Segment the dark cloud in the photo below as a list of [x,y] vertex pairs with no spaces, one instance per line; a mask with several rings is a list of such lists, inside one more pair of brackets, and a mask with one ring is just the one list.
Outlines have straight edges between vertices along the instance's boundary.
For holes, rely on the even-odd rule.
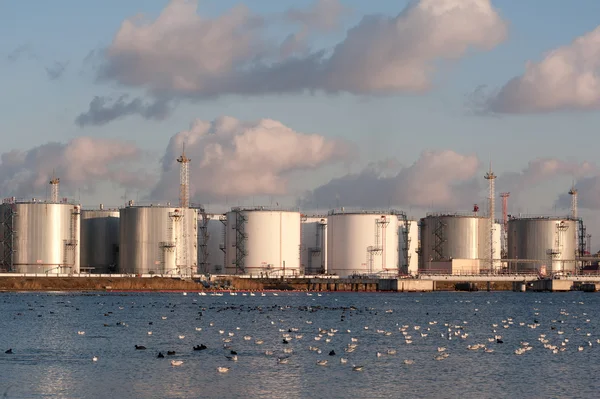
[[83,127],[91,125],[100,126],[129,115],[139,114],[146,119],[163,120],[172,112],[172,103],[166,99],[156,99],[150,102],[146,102],[142,99],[138,97],[128,100],[128,95],[122,95],[115,101],[107,97],[97,96],[90,102],[88,111],[77,116],[75,122],[78,126]]

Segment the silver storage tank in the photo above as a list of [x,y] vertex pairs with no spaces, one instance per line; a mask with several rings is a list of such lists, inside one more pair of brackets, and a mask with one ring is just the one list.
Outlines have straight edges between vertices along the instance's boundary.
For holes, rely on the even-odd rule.
[[489,243],[489,218],[472,215],[448,214],[430,214],[420,220],[420,248],[419,269],[434,272],[430,266],[431,262],[442,261],[448,261],[452,259],[489,259],[490,254]]
[[85,209],[81,211],[81,259],[80,263],[82,271],[88,271],[91,273],[114,273],[118,272],[119,239],[120,234],[119,227],[120,214],[118,209],[104,209],[101,205],[99,209],[93,210]]
[[37,201],[5,201],[0,207],[0,219],[2,223],[0,238],[2,242],[2,268],[8,271],[22,273],[80,273],[80,206],[72,203],[53,203]]
[[[168,206],[140,206],[130,205],[120,210],[120,225],[119,266],[122,273],[145,274],[188,275],[197,273],[197,239],[198,213],[196,209],[185,209]],[[183,234],[185,224],[187,234]]]
[[548,272],[574,272],[576,264],[575,260],[577,248],[577,221],[569,218],[533,217],[535,218],[516,218],[508,221],[508,260],[518,259],[529,260],[529,262],[509,261],[509,267],[511,271],[528,272],[538,272],[544,269]]
[[303,215],[301,219],[301,267],[306,275],[324,274],[327,269],[327,216],[307,216]]
[[[224,265],[225,259],[225,230],[226,216],[217,214],[198,215],[198,264],[200,273],[219,274],[225,274],[225,269]],[[204,216],[206,216],[206,223],[204,223]]]

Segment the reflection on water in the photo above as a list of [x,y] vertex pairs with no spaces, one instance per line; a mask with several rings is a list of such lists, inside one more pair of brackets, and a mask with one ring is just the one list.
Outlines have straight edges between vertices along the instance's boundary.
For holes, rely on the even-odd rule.
[[[598,295],[573,292],[563,294],[503,293],[356,294],[336,293],[310,296],[298,293],[281,293],[277,296],[205,296],[173,294],[104,294],[100,295],[0,293],[2,327],[0,334],[0,391],[5,397],[126,398],[216,398],[409,397],[596,397],[594,376],[600,369],[596,360],[600,351],[600,323],[597,318]],[[435,361],[440,347],[446,348],[447,358]],[[176,351],[175,355],[160,359],[155,356],[159,352]],[[226,359],[232,349],[238,352],[238,362]],[[494,352],[467,348],[481,343]],[[355,351],[346,352],[352,339],[357,339]],[[202,343],[209,349],[193,352],[192,347]],[[184,361],[181,367],[171,367],[170,360]],[[532,348],[517,356],[514,351],[527,346]],[[230,367],[229,373],[218,373],[216,367]],[[288,364],[279,364],[277,358],[287,356]],[[353,371],[352,365],[364,366],[363,371]],[[496,344],[494,336],[501,336],[504,344]],[[148,350],[135,350],[134,345],[144,345]],[[326,366],[317,365],[318,360],[329,360]],[[13,355],[2,353],[12,347]],[[341,357],[349,359],[345,365],[340,362]],[[287,334],[288,345],[281,342]],[[334,349],[336,356],[327,356]]]

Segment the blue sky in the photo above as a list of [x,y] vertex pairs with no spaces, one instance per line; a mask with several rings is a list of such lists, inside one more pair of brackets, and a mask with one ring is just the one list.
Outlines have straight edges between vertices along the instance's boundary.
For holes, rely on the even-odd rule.
[[[477,171],[478,179],[491,158],[500,182],[503,174],[522,171],[533,160],[549,158],[572,164],[593,163],[596,157],[596,128],[600,122],[596,108],[476,115],[466,105],[466,98],[480,85],[486,85],[490,91],[500,89],[512,78],[523,74],[528,61],[540,62],[548,51],[570,44],[574,39],[594,30],[600,23],[600,1],[588,0],[567,3],[557,0],[518,2],[507,0],[493,0],[493,5],[508,27],[508,37],[488,50],[472,49],[453,60],[436,60],[432,89],[421,93],[396,92],[387,95],[353,94],[296,93],[248,95],[228,94],[198,101],[181,100],[167,119],[157,120],[130,115],[99,126],[78,127],[74,122],[77,115],[86,111],[93,96],[117,96],[121,94],[148,99],[150,93],[142,87],[127,86],[117,79],[99,82],[93,66],[83,61],[91,51],[109,47],[124,21],[141,13],[153,21],[170,2],[157,0],[36,2],[23,0],[1,3],[0,8],[3,22],[0,26],[0,82],[3,94],[0,98],[1,128],[4,133],[3,154],[13,150],[26,151],[53,141],[64,143],[83,136],[99,139],[128,140],[143,153],[129,170],[142,169],[157,181],[163,180],[160,161],[168,152],[169,140],[178,132],[187,130],[194,118],[210,121],[227,114],[241,121],[254,121],[264,118],[276,120],[297,132],[344,139],[353,145],[352,156],[336,163],[326,163],[315,169],[304,166],[280,172],[288,178],[286,193],[257,193],[235,200],[241,203],[274,196],[291,205],[299,194],[349,173],[360,173],[368,163],[392,158],[396,160],[391,175],[418,162],[423,151],[452,151],[465,156],[476,156],[480,162]],[[375,14],[394,17],[407,7],[407,1],[379,0],[375,2],[349,0],[340,2],[351,10],[334,29],[311,36],[310,49],[331,48],[345,38],[348,29],[359,24],[364,15]],[[568,212],[554,208],[557,197],[568,189],[574,177],[580,177],[579,168],[533,182],[535,188],[524,187],[512,204],[514,212],[541,213]],[[79,191],[83,202],[121,204],[124,187],[109,179],[100,180]],[[293,7],[299,9],[312,7],[313,1],[265,1],[242,2],[254,13],[270,21]],[[199,1],[198,13],[207,19],[217,18],[241,2],[227,0],[211,1]],[[289,21],[269,25],[267,33],[271,41],[282,40],[291,30]],[[433,206],[468,208],[471,202],[484,203],[485,191],[475,190],[472,201],[461,197],[461,202]],[[67,65],[59,79],[50,80],[46,70],[56,63]],[[416,204],[397,203],[399,207],[421,209],[414,214],[430,210]],[[593,221],[595,208],[593,204],[581,211]],[[594,185],[581,189],[581,195],[593,195]],[[206,200],[198,193],[199,201],[219,202],[216,193]],[[19,48],[23,50],[15,61],[8,58]],[[65,190],[75,190],[67,182]],[[370,203],[350,205],[368,207]]]

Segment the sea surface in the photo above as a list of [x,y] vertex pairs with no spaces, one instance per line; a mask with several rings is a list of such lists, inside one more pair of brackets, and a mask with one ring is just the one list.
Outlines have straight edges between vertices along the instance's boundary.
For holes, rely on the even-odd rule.
[[[0,293],[0,395],[6,398],[396,398],[595,398],[599,397],[600,324],[600,296],[590,293],[439,292],[418,294],[394,293],[264,293],[214,296],[195,293],[110,293],[92,294],[56,293]],[[237,361],[227,359],[233,349],[238,353]],[[206,344],[207,350],[194,351],[192,346]],[[183,360],[181,366],[171,366],[171,360]],[[218,372],[217,367],[229,367],[228,372]],[[347,352],[349,343],[356,345],[353,352]],[[135,345],[144,345],[147,350],[135,350]],[[316,364],[320,359],[329,361],[324,366]],[[160,350],[166,358],[156,358]],[[481,349],[468,349],[481,343]],[[285,365],[277,358],[288,358]],[[11,347],[13,354],[3,353]],[[364,366],[356,372],[353,366]]]

